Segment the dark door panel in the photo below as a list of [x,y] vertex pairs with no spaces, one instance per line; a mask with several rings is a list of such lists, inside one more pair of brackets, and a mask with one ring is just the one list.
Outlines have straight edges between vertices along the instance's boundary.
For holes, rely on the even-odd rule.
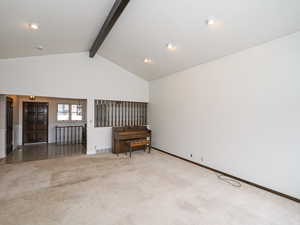
[[24,102],[23,105],[23,144],[25,143],[29,143],[48,142],[48,103],[34,102]]
[[13,99],[8,97],[6,99],[6,152],[7,156],[11,151],[12,153],[13,147]]
[[45,142],[45,137],[47,137],[47,131],[38,130],[40,131],[36,132],[36,142]]

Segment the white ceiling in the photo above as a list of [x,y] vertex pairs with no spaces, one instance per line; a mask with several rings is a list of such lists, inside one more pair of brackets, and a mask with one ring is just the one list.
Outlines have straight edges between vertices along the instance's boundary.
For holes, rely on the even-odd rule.
[[[300,30],[300,0],[228,0],[224,1],[216,0],[131,0],[118,21],[97,53],[145,79],[150,80],[182,70],[259,44]],[[18,0],[2,0],[0,4],[0,58],[9,58],[38,55],[88,51],[115,0],[45,0],[41,1],[31,0],[22,1]],[[37,22],[40,26],[39,31],[31,31],[27,29],[27,23]],[[177,45],[177,51],[173,52],[167,51],[165,46],[169,41]],[[217,24],[211,27],[206,25],[205,21],[212,17],[217,20]],[[145,57],[151,58],[155,62],[150,65],[142,63]],[[41,52],[33,47],[42,45],[45,49]]]

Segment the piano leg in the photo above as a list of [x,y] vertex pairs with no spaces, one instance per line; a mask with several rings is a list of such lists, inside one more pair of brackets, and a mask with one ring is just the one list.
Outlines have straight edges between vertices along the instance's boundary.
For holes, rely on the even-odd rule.
[[150,142],[148,146],[148,152],[150,155],[151,149],[151,136],[150,138]]
[[131,159],[132,148],[130,145],[130,157]]

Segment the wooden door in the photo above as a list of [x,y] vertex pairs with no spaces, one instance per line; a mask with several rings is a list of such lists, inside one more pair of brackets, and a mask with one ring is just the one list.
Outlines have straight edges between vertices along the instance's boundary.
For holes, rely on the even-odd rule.
[[6,155],[13,151],[13,99],[8,97],[6,99]]
[[48,103],[34,102],[24,102],[23,105],[23,144],[27,143],[31,143],[48,142]]

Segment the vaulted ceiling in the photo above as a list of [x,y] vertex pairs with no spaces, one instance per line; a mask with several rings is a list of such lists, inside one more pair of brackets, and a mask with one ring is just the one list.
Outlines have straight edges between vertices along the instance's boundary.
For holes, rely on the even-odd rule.
[[[131,0],[121,16],[109,34],[98,52],[102,56],[145,79],[150,80],[163,76],[248,48],[300,30],[300,0],[294,0],[210,0],[206,1],[202,0]],[[17,0],[2,0],[0,4],[0,58],[8,58],[88,51],[111,8],[115,0],[46,0],[42,1],[30,0],[23,1]],[[37,23],[41,29],[36,31],[28,30],[28,23]],[[166,43],[173,43],[177,47],[176,51],[167,51]],[[215,20],[215,25],[207,25],[206,21],[211,18]],[[143,63],[145,57],[152,59],[152,63],[148,64]],[[37,50],[37,46],[43,46],[44,50]]]

